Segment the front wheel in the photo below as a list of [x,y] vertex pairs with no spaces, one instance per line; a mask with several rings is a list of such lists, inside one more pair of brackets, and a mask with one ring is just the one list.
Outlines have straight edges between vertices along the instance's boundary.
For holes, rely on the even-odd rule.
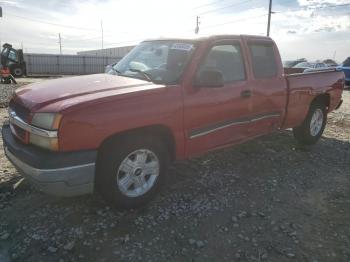
[[118,207],[125,208],[134,208],[142,205],[149,201],[155,194],[165,180],[166,171],[168,160],[168,152],[159,140],[151,137],[131,137],[123,141],[113,142],[104,148],[97,169],[96,185],[97,189],[106,200]]
[[326,123],[327,119],[327,112],[325,104],[321,102],[315,101],[311,106],[307,116],[303,123],[300,126],[293,128],[293,134],[296,139],[302,144],[309,145],[315,144],[319,140],[322,135],[325,128]]

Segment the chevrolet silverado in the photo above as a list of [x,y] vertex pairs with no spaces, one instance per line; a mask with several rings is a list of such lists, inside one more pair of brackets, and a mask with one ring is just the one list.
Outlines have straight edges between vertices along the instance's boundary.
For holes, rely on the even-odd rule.
[[2,127],[5,154],[22,175],[39,189],[47,193],[62,196],[71,196],[97,192],[118,207],[132,208],[144,204],[153,197],[165,180],[167,166],[173,161],[199,155],[212,150],[234,145],[277,130],[292,128],[295,138],[301,143],[309,145],[316,143],[321,136],[326,124],[327,114],[341,105],[341,98],[344,86],[344,74],[334,69],[319,72],[285,75],[277,46],[271,38],[258,36],[236,35],[219,35],[194,39],[162,39],[145,41],[139,44],[107,73],[63,78],[31,84],[17,90],[9,105],[9,123]]

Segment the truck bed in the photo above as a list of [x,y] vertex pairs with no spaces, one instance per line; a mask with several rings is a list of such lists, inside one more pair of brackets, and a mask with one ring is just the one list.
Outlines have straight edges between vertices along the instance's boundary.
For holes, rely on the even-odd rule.
[[285,76],[287,83],[287,87],[289,95],[287,102],[286,118],[283,127],[288,128],[294,127],[300,125],[307,115],[311,103],[315,96],[321,94],[326,94],[330,98],[328,111],[334,110],[338,105],[341,99],[341,96],[344,84],[344,76],[343,72],[338,71],[335,69],[329,69],[312,72],[291,74]]

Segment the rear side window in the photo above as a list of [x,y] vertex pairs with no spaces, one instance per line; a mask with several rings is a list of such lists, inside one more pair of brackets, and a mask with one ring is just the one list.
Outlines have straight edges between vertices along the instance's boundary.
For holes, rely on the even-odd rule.
[[199,70],[199,72],[206,70],[215,70],[221,72],[225,83],[229,82],[245,80],[245,73],[244,64],[242,56],[241,49],[239,44],[225,44],[221,45],[217,45],[212,47],[206,57],[204,61]]
[[257,78],[268,78],[273,77],[277,75],[277,67],[275,59],[275,56],[272,44],[254,44],[249,44],[252,59],[253,67],[253,71],[256,79]]

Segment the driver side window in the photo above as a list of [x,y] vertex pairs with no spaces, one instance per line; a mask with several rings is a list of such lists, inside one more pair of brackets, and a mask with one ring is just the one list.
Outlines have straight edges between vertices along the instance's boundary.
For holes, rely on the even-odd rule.
[[246,79],[243,59],[240,46],[239,44],[225,44],[221,45],[216,45],[211,48],[199,69],[198,73],[199,75],[202,71],[209,70],[219,71],[222,75],[225,83],[244,80]]

